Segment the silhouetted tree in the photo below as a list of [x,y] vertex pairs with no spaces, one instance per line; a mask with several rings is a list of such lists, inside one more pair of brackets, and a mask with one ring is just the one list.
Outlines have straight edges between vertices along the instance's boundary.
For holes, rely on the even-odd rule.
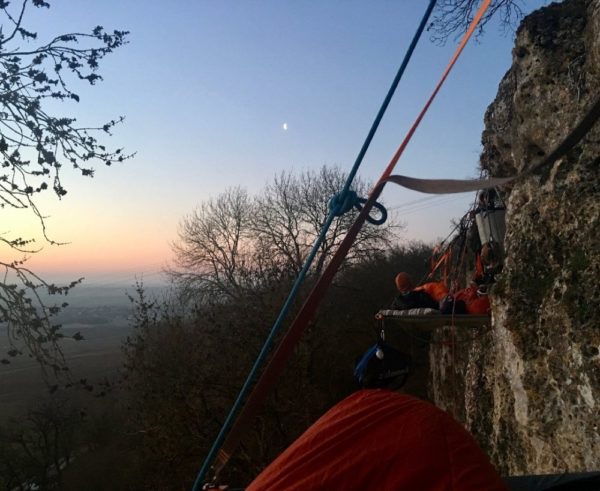
[[[3,18],[0,37],[0,208],[28,210],[38,218],[45,241],[56,244],[47,234],[43,215],[36,203],[36,196],[51,191],[60,198],[67,194],[61,178],[64,167],[69,165],[83,176],[93,177],[95,163],[110,165],[128,158],[121,149],[109,150],[96,138],[96,134],[109,134],[122,117],[94,127],[80,126],[74,117],[56,113],[54,102],[79,101],[79,95],[70,87],[73,81],[79,80],[92,85],[101,80],[98,70],[103,57],[126,43],[127,31],[106,32],[100,25],[89,33],[73,32],[58,35],[48,40],[39,40],[37,34],[24,26],[28,8],[50,8],[49,2],[42,0],[24,0],[16,3],[0,0],[0,14]],[[65,368],[57,342],[61,338],[60,326],[53,324],[52,318],[65,304],[46,305],[41,298],[42,294],[66,294],[77,282],[62,287],[48,283],[24,265],[24,260],[3,260],[0,265],[4,272],[0,285],[0,326],[6,327],[11,345],[3,364],[11,363],[9,358],[20,353],[23,344],[37,360],[57,371]],[[0,236],[0,241],[17,253],[24,256],[38,251],[32,238]]]
[[175,297],[158,303],[149,299],[139,284],[136,293],[132,298],[134,307],[133,332],[124,344],[126,383],[129,392],[127,413],[135,432],[140,439],[139,452],[147,472],[141,489],[177,489],[191,486],[198,461],[206,450],[207,444],[220,424],[220,415],[226,411],[232,394],[237,390],[258,341],[259,332],[251,330],[252,322],[256,325],[260,320],[241,317],[242,311],[234,305],[224,308],[218,305],[191,313],[182,308]]
[[[139,285],[134,299],[133,334],[125,344],[127,386],[130,392],[128,414],[141,440],[139,447],[147,470],[148,485],[156,489],[177,489],[189,487],[247,374],[269,329],[273,311],[281,305],[273,299],[271,311],[252,308],[244,300],[232,300],[202,305],[192,312],[174,299],[167,302],[157,302],[149,298]],[[422,244],[409,244],[356,260],[339,274],[318,314],[296,348],[294,355],[227,470],[231,484],[242,484],[254,476],[325,410],[357,387],[351,375],[355,358],[375,342],[376,324],[374,314],[381,308],[387,308],[395,292],[394,277],[399,270],[408,271],[417,279],[427,273],[432,248]],[[425,384],[419,379],[415,392],[421,395],[426,392]],[[409,349],[410,339],[403,339],[400,348]],[[280,300],[277,291],[270,293]]]
[[81,415],[70,402],[54,397],[50,397],[28,410],[23,417],[11,421],[6,425],[0,426],[0,485],[5,489],[33,489],[34,484],[40,490],[60,488],[63,470],[70,462],[79,444],[77,437],[82,422]]
[[[166,490],[188,487],[252,365],[287,291],[290,278],[296,273],[327,214],[327,198],[341,187],[344,175],[337,169],[325,168],[316,173],[280,174],[254,199],[238,187],[204,203],[183,224],[183,233],[175,249],[180,255],[179,270],[172,273],[177,285],[185,285],[183,302],[176,296],[168,302],[149,301],[142,287],[138,287],[133,318],[134,333],[125,344],[127,385],[131,393],[128,413],[141,438],[150,483]],[[288,365],[228,470],[234,483],[245,483],[325,410],[356,387],[351,373],[354,361],[374,340],[374,313],[388,304],[393,296],[393,278],[400,268],[421,276],[425,271],[431,248],[419,244],[396,249],[389,246],[395,231],[393,224],[386,228],[367,227],[345,268],[341,270],[322,308],[308,329]],[[313,276],[325,265],[352,222],[352,212],[337,221],[320,253],[321,260],[312,269]],[[198,300],[191,310],[187,301],[190,291]]]
[[[300,270],[327,217],[329,198],[341,190],[345,179],[344,173],[337,167],[324,167],[318,171],[307,171],[300,174],[281,173],[252,199],[242,188],[233,188],[203,203],[180,223],[179,238],[172,246],[176,256],[175,265],[168,272],[177,285],[200,302],[238,300],[295,277]],[[346,260],[347,265],[387,248],[400,227],[392,222],[380,226],[365,224]],[[323,269],[354,221],[356,214],[354,210],[334,220],[317,254],[311,272],[317,274]],[[367,186],[359,180],[355,184],[355,191],[365,195]]]
[[[451,36],[458,36],[464,33],[467,29],[481,3],[481,0],[438,0],[433,19],[429,27],[433,39],[438,42],[443,43]],[[480,35],[491,19],[495,17],[500,17],[500,24],[505,31],[514,30],[523,16],[522,2],[518,0],[493,0],[479,24],[477,31]]]
[[[258,249],[260,255],[269,258],[274,263],[273,267],[288,271],[295,276],[301,269],[308,252],[319,235],[329,211],[329,198],[341,190],[346,179],[346,175],[340,168],[324,166],[317,171],[305,171],[297,175],[291,172],[282,172],[257,195],[251,227],[259,242]],[[390,222],[383,226],[374,226],[367,223],[357,237],[346,259],[346,264],[350,264],[388,247],[399,226]],[[315,259],[314,266],[314,273],[319,274],[340,244],[356,217],[357,211],[353,210],[335,219],[326,236]],[[355,179],[353,186],[359,195],[365,196],[369,187],[359,179]]]

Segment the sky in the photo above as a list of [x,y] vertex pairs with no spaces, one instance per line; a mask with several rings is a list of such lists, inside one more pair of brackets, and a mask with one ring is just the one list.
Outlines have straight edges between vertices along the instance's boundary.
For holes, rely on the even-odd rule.
[[[99,166],[92,180],[65,169],[63,177],[68,194],[61,201],[49,194],[39,201],[51,239],[69,244],[55,247],[44,243],[37,220],[26,212],[3,211],[2,234],[35,236],[42,250],[29,258],[27,266],[50,279],[59,281],[84,276],[88,285],[132,284],[136,277],[150,283],[162,279],[161,271],[172,259],[170,244],[176,239],[179,220],[203,201],[235,185],[255,193],[278,172],[336,165],[349,171],[392,81],[428,2],[424,0],[225,1],[81,0],[55,3],[51,9],[29,9],[25,26],[38,32],[40,41],[56,34],[91,31],[96,25],[130,31],[129,43],[104,59],[100,71],[105,80],[93,87],[73,84],[82,101],[62,104],[55,110],[87,124],[101,124],[123,114],[127,118],[104,143],[136,153],[134,159],[109,167]],[[500,81],[510,65],[514,36],[494,24],[487,27],[485,35],[467,47],[394,172],[417,177],[464,178],[477,176],[484,111],[494,98]],[[364,180],[377,180],[437,82],[455,48],[455,39],[440,47],[424,35],[358,173]],[[381,199],[405,227],[401,239],[432,241],[449,234],[453,220],[464,215],[474,198],[469,194],[433,198],[389,185]],[[528,13],[546,2],[536,0],[523,6]]]

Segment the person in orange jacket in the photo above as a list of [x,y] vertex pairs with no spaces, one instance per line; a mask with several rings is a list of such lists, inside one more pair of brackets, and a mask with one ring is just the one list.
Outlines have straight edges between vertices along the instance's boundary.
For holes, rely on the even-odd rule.
[[433,298],[428,292],[418,287],[414,289],[414,285],[410,275],[404,272],[399,272],[395,278],[395,283],[398,293],[393,302],[391,308],[397,310],[406,310],[416,308],[426,308],[439,309],[439,302]]

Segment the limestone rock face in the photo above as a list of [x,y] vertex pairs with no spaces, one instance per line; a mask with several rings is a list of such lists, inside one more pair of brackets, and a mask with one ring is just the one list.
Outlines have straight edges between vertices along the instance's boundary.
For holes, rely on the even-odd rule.
[[[433,369],[432,396],[437,403],[451,410],[463,421],[504,474],[539,473],[600,469],[600,125],[599,121],[582,142],[555,164],[513,184],[506,192],[507,222],[504,269],[492,291],[492,328],[458,338],[452,371],[462,377],[459,384],[452,384],[443,361],[444,349],[432,345],[431,360]],[[512,66],[500,83],[498,95],[486,112],[481,166],[493,176],[512,175],[534,165],[568,134],[600,95],[600,0],[567,0],[538,10],[524,20],[517,34]]]

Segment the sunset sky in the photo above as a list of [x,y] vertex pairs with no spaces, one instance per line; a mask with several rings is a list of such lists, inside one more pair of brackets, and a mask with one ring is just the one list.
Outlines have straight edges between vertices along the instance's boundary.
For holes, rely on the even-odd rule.
[[[98,167],[95,179],[85,179],[65,169],[64,180],[69,193],[61,202],[48,195],[38,203],[45,214],[50,237],[71,244],[58,247],[43,244],[36,219],[27,213],[3,212],[3,233],[36,237],[43,250],[30,258],[29,267],[55,280],[86,276],[88,284],[131,284],[136,276],[158,281],[161,268],[170,260],[169,243],[176,238],[178,220],[205,199],[238,184],[254,192],[281,170],[317,168],[330,163],[349,170],[395,74],[425,8],[427,1],[207,1],[82,0],[53,3],[51,9],[32,9],[25,26],[38,31],[41,41],[59,33],[89,31],[99,24],[108,29],[130,30],[129,44],[106,58],[100,72],[105,80],[93,88],[77,87],[82,102],[63,104],[59,110],[66,115],[75,114],[82,123],[102,123],[123,114],[127,119],[105,143],[137,153],[134,159],[109,168]],[[510,66],[513,38],[492,24],[479,41],[470,43],[397,167],[395,172],[420,177],[471,177],[476,176],[484,111],[495,96],[499,81]],[[441,48],[424,36],[360,170],[362,178],[376,180],[435,85],[455,47],[454,39]],[[387,188],[382,199],[406,225],[403,238],[432,241],[449,233],[452,219],[463,215],[473,198],[470,194],[439,198],[402,206],[426,196],[398,188]],[[546,2],[530,1],[526,6],[530,11]]]

